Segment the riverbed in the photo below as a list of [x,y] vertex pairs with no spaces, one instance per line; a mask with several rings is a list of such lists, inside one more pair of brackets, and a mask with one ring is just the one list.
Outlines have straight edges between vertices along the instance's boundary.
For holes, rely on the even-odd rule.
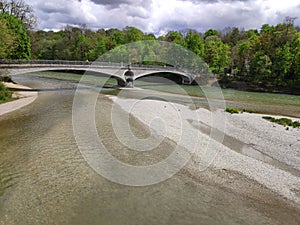
[[[13,79],[19,83],[39,90],[39,97],[31,104],[14,112],[0,116],[1,131],[0,136],[0,224],[135,224],[300,224],[300,210],[298,206],[244,175],[227,169],[212,168],[199,172],[197,159],[192,157],[180,171],[165,181],[147,186],[136,187],[119,184],[101,176],[91,168],[79,150],[74,136],[72,120],[72,109],[74,96],[77,84],[74,82],[28,76],[18,76]],[[177,145],[171,138],[166,138],[162,141],[159,136],[156,137],[160,144],[150,152],[135,152],[125,146],[116,138],[112,124],[111,109],[115,107],[113,101],[105,93],[98,96],[96,111],[97,115],[96,125],[103,142],[112,155],[122,161],[135,165],[147,165],[159,162],[172,153]],[[141,138],[147,138],[151,132],[147,126],[131,115],[130,120],[132,132]],[[121,118],[128,113],[123,109],[116,107],[114,112]],[[179,96],[173,96],[176,100]]]

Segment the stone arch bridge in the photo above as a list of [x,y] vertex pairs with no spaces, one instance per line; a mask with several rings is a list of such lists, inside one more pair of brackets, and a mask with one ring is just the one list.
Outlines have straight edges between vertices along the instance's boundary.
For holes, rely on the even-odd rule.
[[[132,82],[137,79],[142,77],[152,75],[152,74],[163,73],[173,74],[180,77],[183,84],[190,84],[194,81],[195,76],[184,71],[179,68],[172,67],[168,66],[152,66],[138,65],[134,64],[130,66],[130,68],[122,63],[102,62],[93,62],[93,63],[81,61],[49,60],[0,60],[0,72],[1,70],[5,71],[5,74],[11,76],[15,75],[41,71],[53,71],[57,70],[84,71],[91,72],[94,74],[102,74],[113,77],[117,79],[120,86],[127,86],[128,80]],[[132,71],[130,79],[127,78],[128,70]]]

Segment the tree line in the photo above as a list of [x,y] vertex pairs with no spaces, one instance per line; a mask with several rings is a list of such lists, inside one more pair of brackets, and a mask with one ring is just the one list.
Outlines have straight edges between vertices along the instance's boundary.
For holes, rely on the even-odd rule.
[[[261,84],[279,86],[293,86],[300,87],[300,28],[293,25],[296,18],[288,17],[281,23],[274,26],[265,24],[258,30],[254,29],[246,30],[235,27],[227,27],[220,31],[211,28],[202,34],[194,30],[170,31],[165,35],[157,37],[153,34],[144,33],[136,27],[128,26],[121,30],[117,28],[92,30],[83,25],[79,26],[67,26],[58,32],[41,30],[35,31],[31,29],[37,20],[32,15],[31,8],[25,5],[25,14],[21,16],[10,8],[16,5],[3,7],[3,0],[0,0],[0,58],[15,59],[36,59],[59,60],[85,60],[94,61],[100,56],[119,46],[129,43],[146,40],[157,40],[175,43],[188,49],[203,59],[212,71],[222,79],[244,81],[255,84]],[[150,48],[146,50],[148,56],[157,54],[159,50]],[[120,52],[122,59],[117,60],[125,60],[127,52]],[[147,58],[142,58],[141,61],[147,62]]]

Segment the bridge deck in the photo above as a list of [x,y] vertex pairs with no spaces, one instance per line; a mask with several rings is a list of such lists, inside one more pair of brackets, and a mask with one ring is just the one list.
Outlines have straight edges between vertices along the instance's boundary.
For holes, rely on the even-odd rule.
[[[104,74],[115,77],[124,81],[126,81],[125,73],[129,68],[123,64],[125,63],[101,62],[94,62],[92,63],[88,62],[80,61],[44,60],[0,60],[0,69],[5,70],[8,75],[14,75],[27,73],[34,72],[52,70],[76,70],[89,71]],[[170,73],[175,74],[182,77],[182,83],[190,83],[194,80],[194,76],[178,68],[167,66],[152,66],[136,64],[131,65],[131,69],[134,73],[133,80],[152,74],[161,73]]]

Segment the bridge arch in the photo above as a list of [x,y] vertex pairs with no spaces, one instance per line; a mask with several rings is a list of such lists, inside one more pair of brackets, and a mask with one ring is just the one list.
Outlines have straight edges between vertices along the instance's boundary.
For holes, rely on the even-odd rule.
[[[163,74],[167,74],[174,75],[181,79],[181,80],[182,81],[177,83],[187,84],[191,84],[192,82],[192,77],[187,74],[183,72],[177,71],[173,71],[169,70],[171,71],[157,71],[145,72],[134,76],[134,80],[140,79],[144,77],[154,76],[163,77],[164,77]],[[176,83],[176,80],[175,81]]]
[[23,68],[9,69],[9,75],[13,76],[14,75],[18,75],[23,74],[36,72],[51,71],[86,71],[84,72],[88,75],[92,75],[97,76],[97,75],[102,76],[112,77],[116,79],[116,80],[120,80],[125,81],[124,77],[122,74],[122,72],[116,73],[116,71],[112,71],[94,68],[87,68],[61,67],[32,67],[30,68]]

